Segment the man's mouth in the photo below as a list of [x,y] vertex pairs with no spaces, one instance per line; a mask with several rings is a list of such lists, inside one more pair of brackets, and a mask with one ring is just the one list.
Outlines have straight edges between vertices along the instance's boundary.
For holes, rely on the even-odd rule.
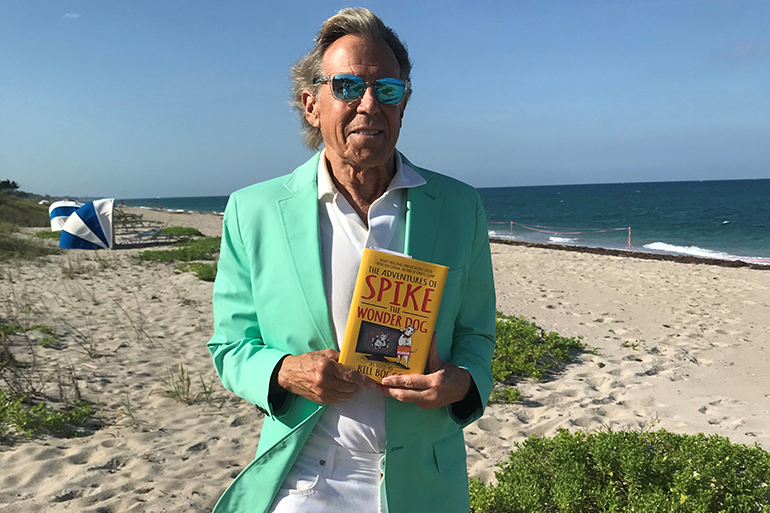
[[382,133],[382,131],[380,130],[369,130],[357,129],[359,130],[355,130],[351,131],[351,134],[355,134],[369,136],[375,136]]

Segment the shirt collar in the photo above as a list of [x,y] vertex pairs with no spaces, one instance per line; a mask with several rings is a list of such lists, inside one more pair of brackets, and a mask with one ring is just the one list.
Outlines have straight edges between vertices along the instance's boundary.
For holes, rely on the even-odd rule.
[[[386,193],[394,190],[410,188],[420,186],[426,183],[425,179],[421,176],[408,165],[404,163],[399,152],[396,150],[396,172],[387,189]],[[326,199],[333,199],[338,192],[332,180],[326,164],[325,153],[325,149],[322,151],[319,159],[317,180],[319,201]]]

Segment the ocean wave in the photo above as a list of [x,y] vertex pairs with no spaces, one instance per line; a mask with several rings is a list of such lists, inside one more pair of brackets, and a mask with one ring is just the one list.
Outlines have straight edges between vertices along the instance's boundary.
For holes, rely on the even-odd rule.
[[674,253],[704,258],[709,258],[727,260],[737,260],[755,263],[763,263],[770,264],[770,259],[758,257],[753,257],[733,255],[725,252],[717,251],[701,248],[697,246],[678,246],[662,242],[655,242],[642,246],[646,249],[658,252]]
[[553,236],[549,237],[549,242],[567,244],[575,242],[576,239],[572,238],[562,237]]
[[521,240],[521,237],[513,236],[508,232],[498,231],[492,230],[488,230],[488,236],[491,238],[505,239],[512,240]]

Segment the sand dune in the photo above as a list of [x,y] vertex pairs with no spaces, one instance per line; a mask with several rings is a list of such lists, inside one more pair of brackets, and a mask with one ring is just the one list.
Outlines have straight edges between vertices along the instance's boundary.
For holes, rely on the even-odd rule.
[[[71,362],[83,396],[100,406],[104,427],[82,438],[39,437],[30,441],[10,436],[0,446],[0,511],[19,512],[50,511],[116,512],[121,511],[209,511],[225,487],[254,456],[262,418],[255,408],[232,396],[219,385],[205,345],[211,333],[211,285],[187,273],[175,273],[173,265],[138,263],[133,249],[94,253],[74,251],[39,262],[3,264],[0,285],[0,316],[7,320],[24,304],[31,305],[32,323],[54,326],[66,349],[37,348],[45,369]],[[466,430],[470,474],[488,480],[514,443],[534,434],[551,435],[559,428],[588,430],[654,428],[690,433],[717,433],[738,442],[770,448],[770,311],[770,272],[745,268],[733,268],[494,244],[493,251],[499,309],[508,314],[521,315],[565,336],[579,336],[594,349],[543,382],[519,382],[525,400],[522,404],[490,405],[485,416]],[[210,401],[177,402],[163,392],[170,372],[177,372],[180,361],[190,375],[192,396],[202,391],[201,381],[215,384]],[[173,218],[172,225],[193,225],[208,235],[218,235],[221,218],[215,215],[144,213],[146,217]]]

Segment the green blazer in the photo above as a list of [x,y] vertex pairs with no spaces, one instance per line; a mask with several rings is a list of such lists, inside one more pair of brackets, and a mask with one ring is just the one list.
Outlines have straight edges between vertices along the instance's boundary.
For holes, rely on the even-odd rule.
[[[266,413],[254,462],[247,466],[224,493],[214,511],[218,513],[263,512],[267,511],[324,407],[292,393],[277,411],[267,399],[272,372],[283,356],[337,347],[324,292],[316,179],[319,153],[291,174],[239,190],[231,196],[225,211],[221,251],[213,298],[215,333],[207,345],[224,386]],[[416,406],[387,398],[386,405],[385,497],[390,513],[435,511],[468,513],[469,505],[465,446],[462,428],[481,416],[492,388],[491,362],[495,340],[495,294],[486,220],[480,197],[472,187],[440,174],[418,168],[403,160],[428,182],[408,190],[405,252],[416,258],[450,267],[437,320],[437,346],[440,358],[469,370],[480,395],[480,407],[467,418],[456,418],[450,406],[426,411]]]

